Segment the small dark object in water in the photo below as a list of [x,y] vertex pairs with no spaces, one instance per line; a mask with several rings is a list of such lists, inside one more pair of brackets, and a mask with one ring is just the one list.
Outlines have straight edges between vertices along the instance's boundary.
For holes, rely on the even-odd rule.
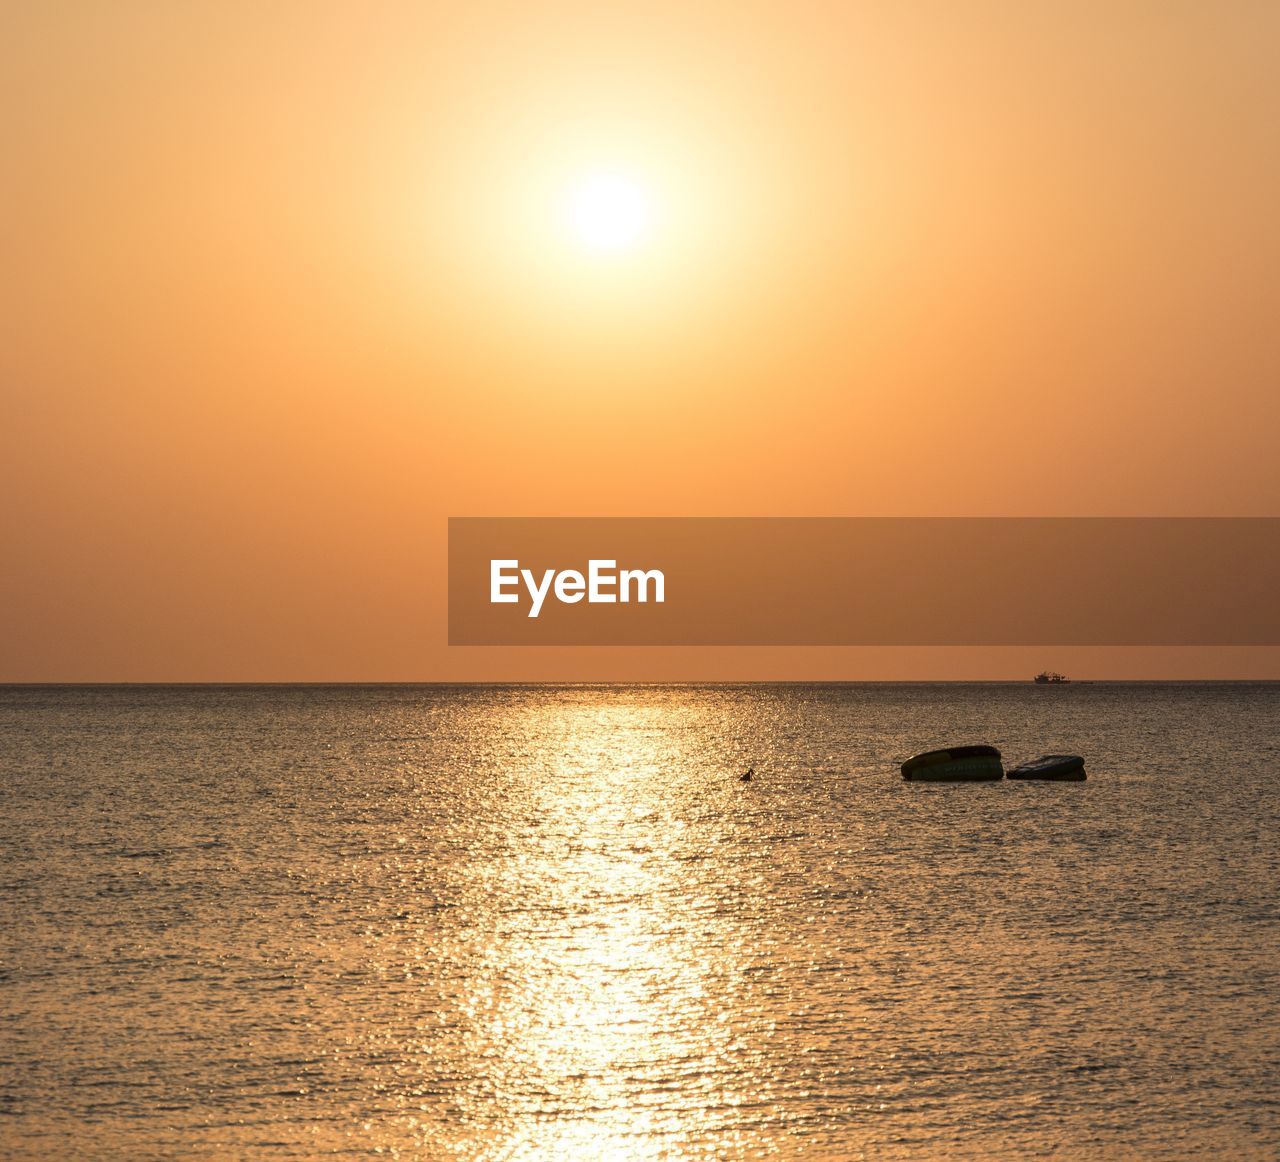
[[739,781],[743,782],[752,781],[754,774],[754,768],[750,768],[741,776]]
[[1085,781],[1087,777],[1084,767],[1084,759],[1077,755],[1046,755],[1032,761],[1020,764],[1007,772],[1007,778],[1025,780]]

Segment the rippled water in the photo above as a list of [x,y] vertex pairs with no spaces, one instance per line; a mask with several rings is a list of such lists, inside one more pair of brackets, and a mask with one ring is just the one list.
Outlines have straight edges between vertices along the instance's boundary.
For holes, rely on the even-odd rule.
[[[1022,685],[560,687],[0,688],[0,1146],[7,1157],[300,1157],[373,1154],[449,1158],[1276,1157],[1280,1150],[1280,686]],[[1078,751],[1090,758],[1087,784],[905,785],[895,764],[911,752],[948,741],[993,741],[1011,762],[1049,751]]]

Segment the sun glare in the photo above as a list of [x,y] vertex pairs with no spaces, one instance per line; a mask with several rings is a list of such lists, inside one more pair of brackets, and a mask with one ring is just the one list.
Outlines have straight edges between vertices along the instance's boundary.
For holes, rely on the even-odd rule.
[[616,254],[632,250],[646,238],[652,226],[652,209],[649,196],[644,187],[628,177],[610,173],[596,173],[582,178],[568,189],[564,209],[566,224],[574,240],[585,249],[598,254]]

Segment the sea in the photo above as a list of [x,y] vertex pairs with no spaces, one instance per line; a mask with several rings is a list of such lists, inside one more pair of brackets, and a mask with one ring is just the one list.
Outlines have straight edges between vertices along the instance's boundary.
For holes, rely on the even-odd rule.
[[[1020,1159],[1272,1159],[1280,1157],[1280,684],[1019,684],[283,686],[12,686],[0,688],[0,1156],[15,1159]],[[1011,763],[1054,752],[1086,756],[1085,783],[904,783],[898,765],[913,752],[959,743],[993,743]]]

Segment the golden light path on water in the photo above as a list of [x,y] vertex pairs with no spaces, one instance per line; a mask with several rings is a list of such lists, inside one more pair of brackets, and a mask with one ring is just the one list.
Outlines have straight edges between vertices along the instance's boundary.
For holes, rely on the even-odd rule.
[[[522,919],[494,956],[504,967],[473,1000],[480,1041],[498,1061],[494,1085],[530,1116],[494,1147],[495,1157],[628,1159],[668,1157],[673,1147],[688,1155],[700,1121],[715,1120],[715,1112],[753,1101],[750,1076],[722,1068],[741,1035],[735,1011],[724,1004],[725,984],[738,978],[746,988],[744,953],[723,919],[724,905],[684,873],[690,861],[709,856],[690,853],[689,832],[699,828],[706,779],[679,749],[669,710],[624,705],[595,708],[579,723],[555,711],[531,729],[553,753],[553,770],[522,790],[541,836],[518,855],[499,888],[504,914]],[[633,1100],[637,1081],[651,1094],[647,1103]]]

